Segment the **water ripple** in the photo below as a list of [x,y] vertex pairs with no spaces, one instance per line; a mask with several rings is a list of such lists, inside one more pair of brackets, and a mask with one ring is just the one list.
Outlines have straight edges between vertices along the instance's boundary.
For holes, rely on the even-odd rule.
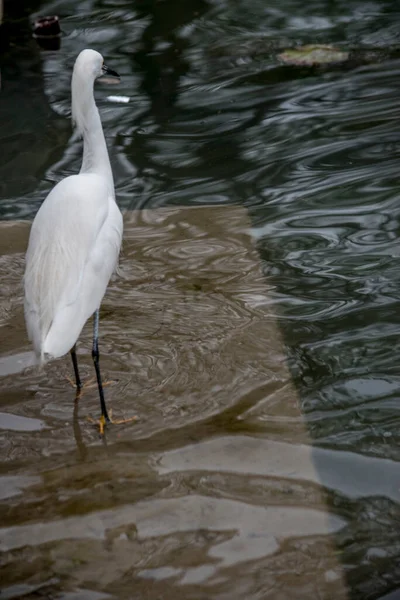
[[[375,598],[398,586],[398,490],[395,484],[399,458],[398,361],[400,350],[399,292],[399,108],[398,7],[395,3],[299,1],[280,3],[192,0],[174,7],[169,1],[148,3],[113,0],[75,5],[65,0],[56,3],[64,31],[61,52],[40,53],[16,43],[2,58],[2,167],[0,211],[7,219],[31,219],[53,182],[80,169],[81,142],[70,135],[69,74],[77,52],[86,46],[98,47],[123,78],[117,89],[98,83],[96,94],[113,163],[118,200],[127,215],[120,276],[113,280],[102,307],[101,332],[102,368],[111,380],[105,391],[115,413],[142,417],[135,427],[121,427],[103,447],[84,415],[98,415],[98,395],[89,388],[76,408],[63,375],[71,372],[68,356],[39,371],[31,369],[23,319],[21,278],[27,226],[2,228],[0,265],[1,387],[3,420],[0,469],[9,495],[0,505],[3,552],[2,582],[8,594],[33,593],[95,598],[94,594],[146,597],[193,595],[211,598],[344,597]],[[338,68],[304,69],[283,66],[276,57],[283,49],[308,43],[329,43],[351,51],[352,61]],[[91,377],[91,330],[85,327],[78,350],[84,379]],[[118,105],[109,99],[114,92],[130,100]],[[332,516],[328,524],[323,514],[328,506]]]

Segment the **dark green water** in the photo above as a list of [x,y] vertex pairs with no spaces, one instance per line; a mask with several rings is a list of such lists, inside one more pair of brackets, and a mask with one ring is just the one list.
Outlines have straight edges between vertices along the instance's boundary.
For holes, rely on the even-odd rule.
[[[293,1],[229,0],[67,2],[61,0],[34,6],[38,14],[59,14],[64,34],[59,52],[42,52],[24,30],[1,58],[0,214],[3,220],[32,219],[47,191],[61,178],[80,170],[80,140],[70,138],[70,74],[77,53],[87,46],[99,50],[122,79],[118,87],[98,83],[96,93],[114,170],[118,201],[123,209],[238,205],[248,214],[269,292],[258,309],[276,312],[304,420],[313,443],[314,461],[333,517],[346,521],[331,537],[346,579],[348,598],[376,599],[400,586],[400,365],[399,172],[400,150],[400,7],[396,1]],[[281,547],[270,565],[250,550],[243,566],[222,544],[240,515],[224,523],[232,501],[246,504],[243,519],[262,524],[261,499],[273,494],[273,482],[263,480],[263,467],[250,477],[246,465],[225,482],[222,471],[209,469],[207,456],[230,456],[223,437],[243,433],[256,443],[279,442],[296,443],[298,422],[270,415],[267,391],[237,431],[223,417],[196,435],[196,418],[202,419],[201,405],[195,408],[190,433],[182,417],[182,437],[171,440],[170,452],[193,442],[221,440],[221,446],[206,451],[191,475],[149,475],[152,453],[169,447],[167,436],[152,446],[146,424],[131,435],[124,429],[124,444],[110,444],[104,472],[95,458],[98,440],[87,433],[87,470],[68,477],[72,453],[64,465],[61,452],[72,452],[72,429],[66,431],[58,449],[44,434],[31,445],[46,477],[45,489],[38,487],[24,504],[20,498],[0,507],[1,527],[49,521],[80,513],[91,514],[127,503],[125,486],[113,496],[113,479],[129,456],[132,480],[129,499],[138,520],[153,495],[157,514],[159,497],[174,498],[173,511],[185,513],[185,493],[221,498],[228,504],[212,513],[215,524],[199,524],[204,507],[190,507],[186,531],[178,540],[167,529],[149,533],[146,544],[120,548],[110,563],[115,573],[104,583],[96,569],[80,576],[79,592],[73,577],[74,564],[82,565],[94,547],[58,551],[48,543],[31,553],[28,546],[4,552],[3,574],[11,595],[19,584],[48,586],[54,596],[28,588],[29,597],[98,598],[337,598],[327,569],[327,589],[304,588],[296,594],[290,549]],[[276,56],[282,49],[303,43],[332,43],[354,52],[355,60],[343,67],[316,69],[284,67]],[[31,467],[27,434],[18,434],[18,445],[4,424],[1,443],[5,453],[0,469],[3,476],[36,476]],[[21,402],[21,394],[52,394],[45,376],[26,375],[13,392],[10,376],[3,385],[5,414]],[[155,340],[136,364],[145,373],[135,386],[135,395],[153,376],[166,378]],[[124,534],[124,541],[136,538],[134,528],[123,531],[117,516],[108,543]],[[231,569],[225,578],[211,566],[222,557],[223,567]],[[218,544],[206,561],[202,553],[212,537]],[[56,418],[56,411],[44,413],[37,405],[31,416]],[[107,571],[107,555],[99,551],[98,571]],[[299,495],[300,482],[289,483],[285,493]],[[225,409],[216,400],[211,412],[217,420]],[[238,437],[238,463],[248,451]],[[153,421],[153,408],[137,407]],[[313,491],[307,487],[303,499],[306,506]],[[318,542],[307,551],[315,560]],[[193,553],[193,562],[185,563],[185,552]],[[232,401],[233,409],[242,399],[240,392]],[[121,361],[120,371],[128,371],[128,362]],[[145,559],[152,554],[158,559],[150,565]],[[148,252],[162,252],[150,242]],[[95,516],[87,527],[96,530]],[[187,532],[192,527],[197,533],[192,539]],[[127,349],[132,340],[121,337]]]

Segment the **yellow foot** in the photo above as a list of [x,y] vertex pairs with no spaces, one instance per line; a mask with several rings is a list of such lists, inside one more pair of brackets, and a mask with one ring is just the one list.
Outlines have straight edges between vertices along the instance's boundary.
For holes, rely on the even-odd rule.
[[101,415],[100,419],[94,419],[88,416],[87,418],[89,422],[99,426],[99,431],[100,435],[103,435],[106,427],[107,423],[113,424],[115,425],[128,423],[137,421],[138,417],[136,416],[125,419],[113,420],[112,417],[112,412],[110,409],[109,414],[109,419],[108,423],[103,415]]

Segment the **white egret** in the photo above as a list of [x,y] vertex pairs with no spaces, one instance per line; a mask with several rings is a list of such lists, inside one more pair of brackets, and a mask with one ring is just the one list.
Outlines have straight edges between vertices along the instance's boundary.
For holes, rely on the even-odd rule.
[[55,186],[43,202],[32,224],[26,258],[26,266],[24,278],[25,296],[25,317],[28,334],[40,363],[59,357],[70,351],[75,375],[77,392],[82,388],[78,367],[75,345],[87,319],[94,314],[94,324],[92,354],[95,367],[101,407],[100,431],[104,432],[104,425],[110,421],[106,408],[99,364],[98,330],[99,322],[99,308],[110,278],[116,268],[122,240],[123,222],[121,213],[116,203],[113,177],[100,117],[94,98],[94,81],[104,74],[119,77],[117,73],[105,66],[101,55],[94,50],[86,49],[79,54],[74,65],[71,87],[72,97],[72,117],[78,132],[83,136],[83,160],[79,174],[66,177]]

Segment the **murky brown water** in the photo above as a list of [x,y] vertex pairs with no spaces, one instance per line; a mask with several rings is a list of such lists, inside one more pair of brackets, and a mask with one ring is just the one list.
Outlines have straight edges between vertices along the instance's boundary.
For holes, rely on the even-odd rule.
[[[296,595],[298,587],[325,587],[326,572],[332,572],[334,590],[340,588],[341,576],[329,533],[340,531],[347,522],[341,517],[328,515],[311,456],[309,442],[287,366],[285,352],[258,258],[248,233],[249,222],[242,208],[157,209],[127,214],[120,276],[113,282],[103,306],[101,334],[103,371],[112,382],[107,388],[107,400],[116,415],[139,415],[138,424],[111,427],[103,444],[84,416],[100,414],[96,389],[87,390],[78,407],[74,407],[73,392],[63,376],[70,372],[69,358],[51,363],[41,373],[34,369],[6,376],[7,367],[29,362],[22,320],[21,278],[23,254],[29,227],[24,223],[3,226],[6,270],[12,257],[14,276],[2,305],[4,339],[8,352],[0,364],[2,401],[3,503],[3,527],[0,531],[0,547],[4,554],[3,584],[13,592],[16,582],[37,580],[48,589],[91,589],[124,598],[135,592],[173,597],[182,586],[192,596],[231,593],[232,576],[247,581],[253,568],[283,571],[268,584],[272,589],[287,575],[286,560],[296,561],[298,574],[285,592]],[[89,326],[81,340],[79,355],[86,377],[92,375]],[[256,421],[268,416],[280,429],[266,439]],[[311,563],[303,558],[305,550],[315,556]],[[246,582],[247,593],[252,593],[255,582]],[[322,566],[319,559],[322,548],[326,555]]]
[[[378,599],[400,587],[399,498],[399,221],[398,199],[399,119],[398,5],[393,2],[280,2],[136,1],[116,0],[42,3],[31,0],[32,11],[60,15],[65,34],[60,52],[41,53],[29,36],[28,20],[20,22],[21,35],[0,58],[2,78],[0,164],[0,578],[1,598],[126,599]],[[103,441],[86,418],[100,413],[96,388],[88,387],[78,406],[66,377],[73,374],[68,356],[38,370],[34,368],[23,322],[22,287],[23,258],[31,219],[53,182],[80,169],[80,141],[69,137],[69,79],[75,55],[87,45],[98,49],[123,77],[120,86],[98,85],[96,92],[114,168],[118,199],[125,212],[125,233],[120,272],[106,294],[101,315],[101,358],[108,404],[115,417],[138,415],[138,423],[110,428]],[[330,43],[362,53],[363,63],[354,61],[344,69],[300,70],[282,67],[275,56],[281,48],[313,42]],[[84,380],[93,378],[90,322],[82,334],[78,352]]]

